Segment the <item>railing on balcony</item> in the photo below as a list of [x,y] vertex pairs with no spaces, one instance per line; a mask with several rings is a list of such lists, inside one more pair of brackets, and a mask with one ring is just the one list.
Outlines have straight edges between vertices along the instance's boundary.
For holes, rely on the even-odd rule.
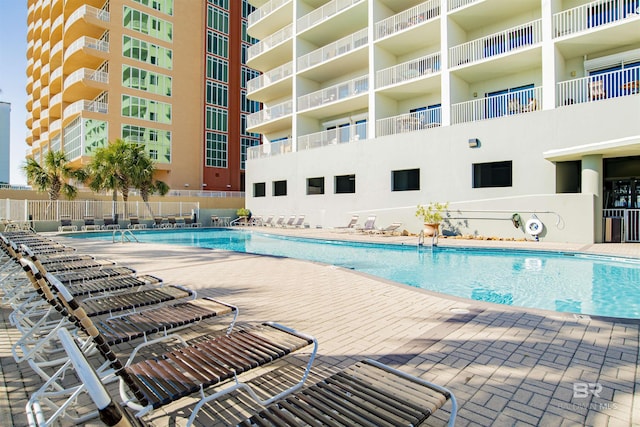
[[632,68],[591,75],[587,77],[557,83],[556,88],[556,106],[568,105],[596,101],[604,99],[640,94],[640,67],[632,67]]
[[264,158],[276,155],[287,153],[292,151],[292,139],[288,138],[286,139],[247,148],[247,160],[257,159]]
[[247,53],[248,59],[252,59],[259,55],[292,38],[293,32],[293,26],[294,25],[290,24],[268,37],[253,45],[248,48]]
[[542,29],[541,20],[537,20],[521,25],[478,39],[450,48],[449,52],[450,56],[449,63],[450,67],[466,64],[527,47],[542,42]]
[[375,28],[376,39],[382,38],[401,31],[411,27],[436,18],[440,15],[440,0],[430,0],[376,23]]
[[278,67],[268,71],[261,75],[248,81],[247,82],[247,91],[250,93],[258,90],[268,86],[289,77],[293,74],[293,63],[292,61]]
[[58,78],[62,77],[62,73],[63,67],[61,66],[59,67],[57,67],[50,75],[50,82],[51,82]]
[[456,9],[475,3],[479,3],[484,0],[448,0],[448,10],[450,11]]
[[57,54],[62,52],[63,48],[63,43],[62,41],[58,41],[52,48],[50,54],[50,58],[55,56]]
[[84,48],[88,48],[104,52],[109,52],[109,43],[106,41],[100,40],[85,36],[84,36],[73,42],[65,52],[64,57],[65,60],[70,56],[74,54],[75,52]]
[[381,119],[376,121],[376,136],[378,137],[402,133],[411,132],[441,126],[441,107],[433,108]]
[[65,23],[65,30],[72,26],[75,21],[82,19],[86,17],[95,18],[104,22],[110,22],[110,15],[108,11],[95,8],[95,7],[84,5],[74,11],[67,19]]
[[62,121],[59,119],[58,119],[50,123],[49,130],[49,131],[52,135],[54,131],[58,131],[61,129]]
[[83,68],[78,70],[77,70],[71,74],[65,79],[64,86],[66,88],[77,82],[85,79],[90,80],[101,83],[108,83],[108,73],[103,71],[95,70],[87,68]]
[[376,88],[379,88],[412,80],[432,74],[440,70],[440,54],[436,53],[419,58],[381,70],[376,73]]
[[293,101],[287,101],[251,114],[247,116],[247,127],[251,128],[267,122],[275,120],[286,116],[292,114],[293,108]]
[[367,139],[367,126],[365,121],[361,123],[357,123],[306,135],[303,135],[297,138],[297,151],[312,149],[335,144],[359,141]]
[[248,17],[248,26],[252,26],[265,17],[271,13],[285,4],[290,2],[293,0],[270,0],[270,1],[261,6],[253,11]]
[[540,110],[542,105],[542,87],[535,87],[487,97],[451,105],[451,123],[453,124],[477,121],[512,115],[522,114]]
[[84,100],[80,100],[73,103],[68,106],[64,109],[64,116],[66,117],[74,115],[84,111],[103,113],[108,113],[108,104],[105,102]]
[[329,18],[343,10],[355,4],[364,1],[362,0],[333,0],[303,16],[297,20],[297,31],[299,33]]
[[349,98],[367,93],[369,88],[367,75],[357,78],[328,87],[321,90],[304,95],[299,97],[297,103],[298,107],[298,111],[302,111]]
[[311,52],[298,58],[297,62],[299,71],[303,70],[333,59],[338,56],[344,55],[368,43],[368,34],[366,28],[350,35]]
[[596,1],[589,3],[554,14],[553,18],[554,32],[555,37],[559,37],[587,30],[596,27],[614,22],[630,17],[640,17],[640,4],[635,0],[607,0],[605,1]]

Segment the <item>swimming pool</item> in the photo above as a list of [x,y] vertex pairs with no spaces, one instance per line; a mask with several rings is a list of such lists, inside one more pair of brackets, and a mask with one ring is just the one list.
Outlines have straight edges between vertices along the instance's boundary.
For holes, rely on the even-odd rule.
[[[439,247],[434,250],[404,245],[363,243],[290,237],[257,232],[249,230],[207,229],[136,231],[135,235],[140,242],[164,243],[295,258],[321,262],[351,269],[412,286],[454,296],[509,305],[583,314],[627,318],[640,318],[640,260],[573,253],[490,249],[452,248]],[[72,237],[112,239],[112,233],[88,233]]]

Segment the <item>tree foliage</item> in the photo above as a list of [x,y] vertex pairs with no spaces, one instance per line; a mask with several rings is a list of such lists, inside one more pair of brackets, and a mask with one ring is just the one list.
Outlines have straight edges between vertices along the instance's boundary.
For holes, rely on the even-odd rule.
[[85,172],[81,169],[74,169],[70,167],[63,152],[59,151],[49,151],[45,156],[42,164],[38,163],[35,159],[29,157],[23,167],[29,183],[39,191],[47,192],[50,200],[59,200],[61,194],[70,200],[76,197],[78,191],[76,187],[67,182],[71,179],[75,179],[83,182],[86,178]]

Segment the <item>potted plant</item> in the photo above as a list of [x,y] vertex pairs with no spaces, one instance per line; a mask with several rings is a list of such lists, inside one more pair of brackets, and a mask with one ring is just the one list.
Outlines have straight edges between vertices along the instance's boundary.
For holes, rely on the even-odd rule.
[[251,215],[251,213],[249,209],[245,208],[241,208],[236,211],[237,216],[241,219],[242,222],[246,224]]
[[421,218],[424,224],[424,235],[427,237],[431,237],[437,235],[440,222],[443,220],[445,212],[448,208],[448,202],[444,203],[436,202],[432,202],[427,205],[418,205],[415,215],[419,218]]

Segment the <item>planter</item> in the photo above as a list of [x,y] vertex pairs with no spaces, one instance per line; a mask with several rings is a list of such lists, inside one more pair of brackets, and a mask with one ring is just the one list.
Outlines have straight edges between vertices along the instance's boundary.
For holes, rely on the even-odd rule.
[[433,237],[437,235],[439,227],[439,223],[424,223],[424,230],[423,232],[425,237]]

